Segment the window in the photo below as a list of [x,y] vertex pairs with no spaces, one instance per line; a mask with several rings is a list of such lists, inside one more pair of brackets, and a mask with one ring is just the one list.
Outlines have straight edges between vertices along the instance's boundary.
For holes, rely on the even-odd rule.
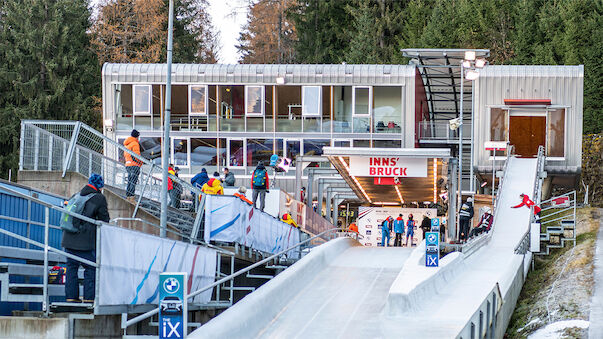
[[228,156],[229,160],[228,162],[228,166],[233,167],[239,167],[244,166],[244,140],[229,139],[228,142]]
[[547,153],[547,157],[564,157],[565,143],[565,109],[555,109],[548,112],[549,115],[548,120]]
[[171,140],[173,141],[172,148],[172,162],[175,166],[182,167],[189,167],[188,150],[189,143],[188,139],[175,138]]
[[151,115],[151,85],[133,85],[133,110],[135,115]]
[[[206,166],[215,166],[218,164],[217,159],[217,139],[213,138],[202,139],[198,138],[190,138],[190,150],[191,148],[190,160],[191,166],[201,167]],[[210,170],[211,169],[207,169],[209,174],[211,175]]]
[[207,115],[208,99],[208,94],[207,96],[208,89],[206,85],[189,85],[189,113],[192,117],[192,115]]
[[353,115],[356,116],[364,116],[369,117],[372,112],[372,87],[364,86],[353,86],[353,93],[352,101]]
[[257,166],[260,160],[266,167],[270,162],[270,158],[274,153],[273,151],[274,147],[272,139],[248,139],[246,153],[247,151],[247,166]]
[[506,115],[507,111],[500,108],[491,108],[491,132],[490,141],[507,141],[507,122]]
[[302,86],[302,116],[320,116],[322,107],[321,94],[322,90],[320,86]]
[[263,86],[245,86],[245,114],[253,116],[262,116],[264,113],[264,107],[263,103],[264,95]]

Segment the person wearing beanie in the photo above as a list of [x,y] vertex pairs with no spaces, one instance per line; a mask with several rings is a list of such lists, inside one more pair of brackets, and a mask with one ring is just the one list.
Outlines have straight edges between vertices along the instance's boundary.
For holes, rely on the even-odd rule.
[[250,205],[254,204],[245,196],[247,189],[245,188],[247,187],[241,186],[235,194],[234,192],[234,195],[246,203]]
[[259,209],[263,212],[265,205],[265,201],[266,193],[268,193],[269,183],[267,171],[262,161],[259,161],[257,166],[252,175],[251,186],[253,190],[252,200],[255,208],[256,206],[256,202],[259,197],[260,203]]
[[[132,203],[136,203],[135,196],[135,192],[136,186],[140,172],[140,166],[142,165],[142,161],[138,158],[134,157],[128,152],[124,151],[124,155],[127,175],[126,199]],[[139,138],[140,134],[136,129],[132,129],[131,136],[124,141],[124,146],[130,151],[140,156],[141,155],[140,148]]]
[[[89,222],[77,218],[73,218],[73,225],[79,231],[74,233],[66,231],[62,231],[62,240],[61,245],[68,253],[96,263],[96,236],[97,226]],[[84,264],[68,257],[66,263],[66,269],[65,292],[67,302],[81,302],[79,295],[78,270],[81,265],[84,269],[84,277],[83,286],[84,294],[83,298],[85,303],[93,303],[95,298],[95,267]],[[110,218],[106,198],[100,191],[104,186],[104,181],[102,176],[97,174],[92,174],[87,183],[78,194],[87,199],[83,206],[82,215],[92,219],[109,222]]]

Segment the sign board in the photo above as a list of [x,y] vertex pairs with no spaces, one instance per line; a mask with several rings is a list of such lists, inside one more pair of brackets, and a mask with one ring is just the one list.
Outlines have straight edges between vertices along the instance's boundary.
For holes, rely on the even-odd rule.
[[439,267],[439,232],[426,232],[425,236],[426,246],[426,267]]
[[431,232],[439,232],[440,228],[440,222],[439,218],[432,218],[431,221]]
[[[412,214],[416,223],[420,223],[424,215],[429,218],[433,218],[437,216],[437,209],[433,208],[412,208],[390,207],[375,207],[359,206],[358,213],[358,217],[356,221],[360,235],[362,235],[362,244],[365,246],[371,246],[376,247],[381,245],[381,223],[389,216],[397,218],[399,214],[403,214],[403,218],[406,224],[408,220],[408,215]],[[417,241],[422,238],[422,229],[416,226],[414,234],[415,243],[413,245],[417,245]],[[392,244],[394,239],[391,239]]]
[[350,166],[350,175],[368,177],[427,177],[427,158],[384,157],[373,157],[349,156]]
[[506,141],[488,141],[484,142],[485,151],[495,151],[506,150],[508,145]]
[[159,339],[176,338],[185,338],[187,326],[187,302],[186,298],[187,294],[187,273],[161,273],[159,281]]

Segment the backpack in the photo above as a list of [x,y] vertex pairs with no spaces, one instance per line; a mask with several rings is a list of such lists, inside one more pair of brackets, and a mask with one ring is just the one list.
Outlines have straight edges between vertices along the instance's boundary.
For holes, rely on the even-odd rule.
[[[66,210],[74,213],[81,214],[87,201],[91,199],[95,194],[89,194],[85,196],[81,196],[79,192],[70,198],[66,207],[65,208]],[[60,221],[60,226],[63,231],[74,233],[78,232],[80,229],[73,224],[73,216],[64,212]]]
[[266,170],[264,169],[260,169],[262,170],[255,170],[253,176],[253,186],[256,188],[265,188],[266,181],[265,178],[266,174]]

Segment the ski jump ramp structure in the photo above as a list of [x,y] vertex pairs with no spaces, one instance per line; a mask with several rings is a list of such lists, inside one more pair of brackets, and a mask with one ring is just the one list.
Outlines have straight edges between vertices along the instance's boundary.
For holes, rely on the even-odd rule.
[[538,185],[539,159],[509,158],[498,198],[493,230],[485,237],[480,247],[464,253],[455,252],[443,257],[438,268],[424,267],[424,243],[415,249],[399,248],[368,248],[349,238],[339,238],[316,248],[301,260],[221,314],[190,334],[188,338],[502,338],[520,293],[532,254],[522,246],[529,237],[531,210],[527,208],[511,209],[518,202],[520,193],[532,195]]

